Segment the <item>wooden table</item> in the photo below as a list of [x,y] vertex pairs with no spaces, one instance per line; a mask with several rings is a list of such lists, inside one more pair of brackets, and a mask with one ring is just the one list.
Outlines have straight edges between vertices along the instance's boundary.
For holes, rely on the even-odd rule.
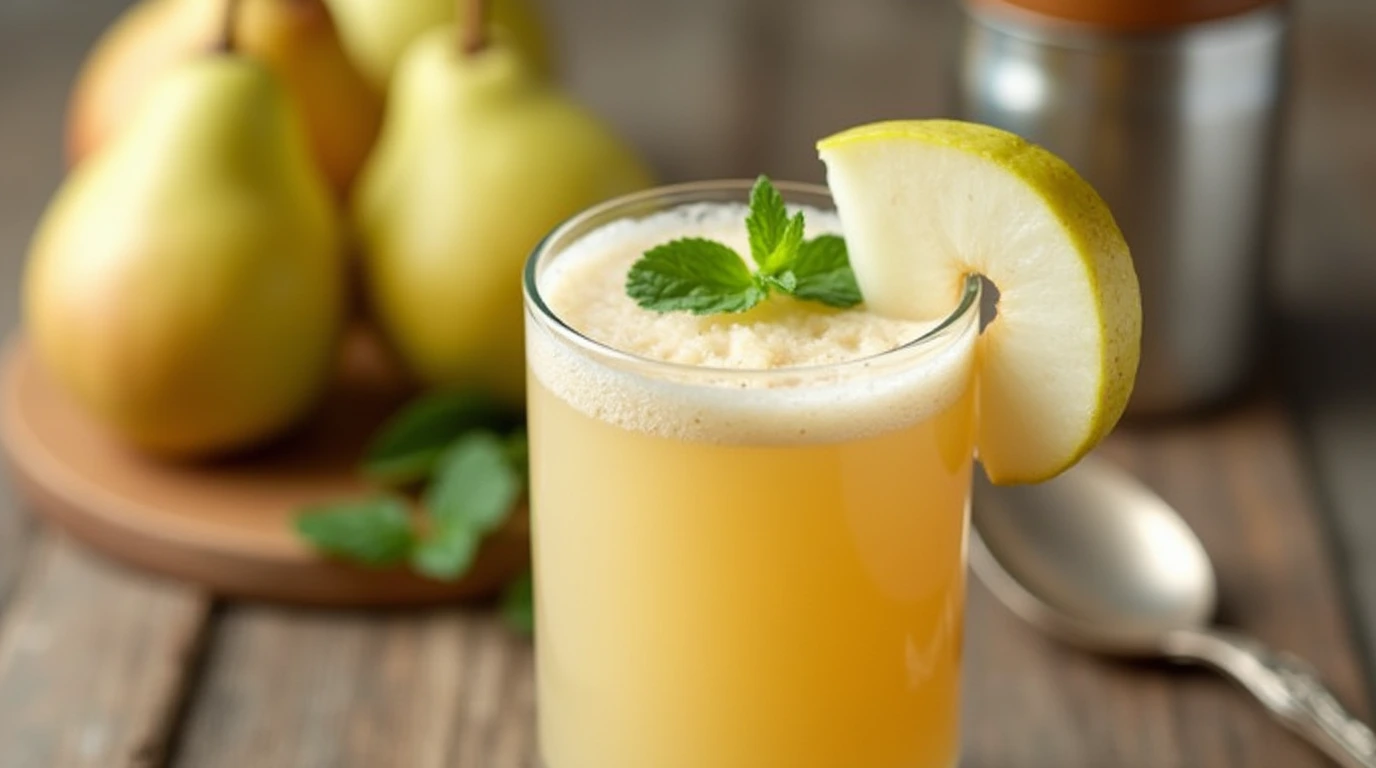
[[[89,554],[33,521],[7,492],[0,502],[0,767],[364,768],[534,768],[532,652],[483,606],[387,613],[324,612],[218,600],[196,588],[131,572]],[[1361,554],[1376,543],[1376,519],[1361,514],[1376,495],[1376,357],[1371,309],[1376,288],[1376,10],[1370,0],[1302,0],[1296,3],[1297,99],[1277,297],[1280,366],[1238,407],[1202,420],[1122,430],[1109,449],[1188,515],[1218,562],[1228,623],[1308,657],[1359,714],[1373,714],[1359,640],[1376,615],[1376,568]],[[941,114],[956,16],[949,4],[916,0],[698,0],[546,0],[564,46],[570,86],[646,150],[670,179],[752,175],[819,179],[811,140],[839,127],[884,116]],[[967,768],[1300,767],[1325,764],[1218,678],[1154,666],[1124,666],[1080,655],[1035,635],[975,587],[968,631]],[[59,177],[59,129],[65,88],[86,45],[122,4],[121,0],[15,0],[0,8],[0,329],[16,323],[14,289],[28,232]]]

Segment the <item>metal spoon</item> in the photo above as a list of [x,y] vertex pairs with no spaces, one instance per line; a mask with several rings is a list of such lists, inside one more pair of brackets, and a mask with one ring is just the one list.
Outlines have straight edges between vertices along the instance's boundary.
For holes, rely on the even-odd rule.
[[1173,508],[1128,474],[1092,456],[1056,479],[1036,486],[994,487],[981,477],[975,485],[971,563],[976,575],[1012,610],[1031,623],[1067,641],[1103,653],[1140,657],[1163,657],[1182,662],[1203,664],[1226,674],[1254,695],[1278,720],[1347,768],[1376,768],[1376,737],[1369,728],[1352,717],[1320,682],[1310,666],[1290,654],[1272,652],[1253,639],[1208,626],[1215,611],[1216,585],[1211,563],[1201,543]]

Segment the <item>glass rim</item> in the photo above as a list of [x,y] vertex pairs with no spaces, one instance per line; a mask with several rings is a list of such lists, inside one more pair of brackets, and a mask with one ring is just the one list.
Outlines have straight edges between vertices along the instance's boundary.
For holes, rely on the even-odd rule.
[[[584,334],[567,323],[545,302],[538,285],[539,266],[549,247],[586,222],[619,209],[669,196],[688,196],[695,193],[742,191],[747,194],[755,183],[755,179],[717,179],[662,185],[609,199],[581,211],[559,224],[538,242],[527,259],[523,272],[523,290],[527,313],[566,342],[607,359],[650,369],[690,375],[708,373],[742,378],[816,374],[842,370],[892,358],[917,349],[926,349],[943,338],[973,310],[979,310],[983,284],[978,274],[966,274],[959,299],[953,309],[931,328],[905,343],[880,352],[837,362],[770,368],[732,368],[679,363],[643,356],[623,350]],[[773,185],[783,194],[787,204],[789,192],[832,198],[830,190],[823,185],[801,182],[772,180]]]

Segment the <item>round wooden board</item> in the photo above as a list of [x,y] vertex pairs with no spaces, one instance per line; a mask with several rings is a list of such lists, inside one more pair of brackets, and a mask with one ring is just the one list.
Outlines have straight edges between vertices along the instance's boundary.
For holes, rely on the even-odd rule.
[[337,382],[317,413],[294,433],[264,449],[231,459],[199,464],[159,461],[129,450],[87,417],[47,377],[22,338],[11,339],[0,363],[0,433],[17,485],[43,516],[95,549],[126,563],[197,583],[228,595],[316,605],[365,606],[429,603],[490,594],[529,564],[528,522],[524,513],[489,539],[470,573],[459,582],[445,583],[418,577],[402,569],[368,570],[326,560],[314,554],[296,538],[292,525],[293,512],[303,505],[360,496],[370,491],[356,473],[357,461],[370,434],[407,397],[407,389],[379,344],[359,331],[346,339]]

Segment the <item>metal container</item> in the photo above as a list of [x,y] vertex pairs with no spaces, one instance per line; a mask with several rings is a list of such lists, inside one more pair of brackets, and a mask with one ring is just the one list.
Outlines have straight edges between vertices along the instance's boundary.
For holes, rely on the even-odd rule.
[[[959,65],[956,109],[963,118],[1006,128],[1061,155],[1096,187],[1112,209],[1130,245],[1141,282],[1144,318],[1142,360],[1129,415],[1177,413],[1222,401],[1247,382],[1261,351],[1262,295],[1273,210],[1286,65],[1287,14],[1282,4],[1266,4],[1220,18],[1172,23],[1158,16],[1148,25],[1104,18],[1092,23],[1070,21],[1006,2],[985,1],[968,3]],[[1080,2],[1083,7],[1109,7],[1108,3]]]

